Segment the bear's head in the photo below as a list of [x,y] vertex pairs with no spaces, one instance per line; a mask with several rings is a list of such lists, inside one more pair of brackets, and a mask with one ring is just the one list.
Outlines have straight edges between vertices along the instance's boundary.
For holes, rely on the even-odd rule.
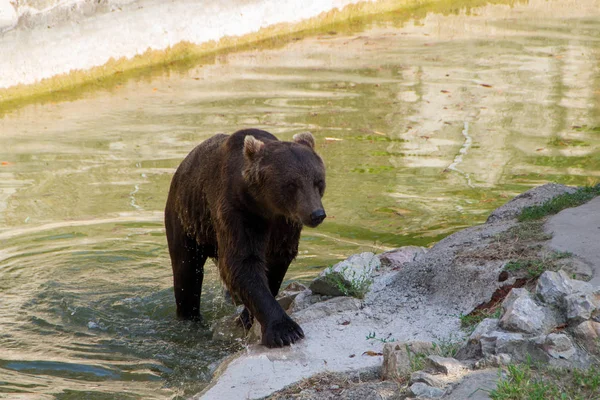
[[250,193],[266,213],[283,216],[292,221],[313,227],[317,226],[325,219],[326,215],[321,201],[325,188],[325,169],[323,161],[314,150],[315,142],[311,133],[306,132],[294,135],[292,142],[274,141],[261,141],[250,135],[246,136],[244,142],[244,165],[243,176]]

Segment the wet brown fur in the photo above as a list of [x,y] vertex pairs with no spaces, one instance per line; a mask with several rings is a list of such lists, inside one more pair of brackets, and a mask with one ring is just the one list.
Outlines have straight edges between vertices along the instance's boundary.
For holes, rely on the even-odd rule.
[[308,133],[294,135],[294,142],[282,142],[268,132],[248,128],[230,135],[216,135],[197,146],[183,161],[173,177],[165,211],[165,224],[174,277],[174,286],[178,317],[188,319],[200,318],[200,302],[204,263],[208,257],[213,258],[218,267],[221,278],[232,294],[243,302],[245,309],[239,319],[246,328],[250,328],[254,315],[261,325],[264,344],[271,347],[291,344],[304,336],[302,329],[285,313],[274,299],[290,263],[296,256],[302,225],[317,226],[320,222],[310,217],[319,211],[324,213],[321,201],[325,187],[325,171],[322,159],[314,152],[314,138]]

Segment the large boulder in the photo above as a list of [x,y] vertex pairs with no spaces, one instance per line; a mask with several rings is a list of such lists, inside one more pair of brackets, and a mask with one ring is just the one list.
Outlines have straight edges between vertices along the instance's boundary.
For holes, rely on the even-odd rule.
[[374,253],[368,252],[353,255],[347,259],[338,263],[331,267],[326,269],[311,283],[310,288],[314,294],[318,294],[332,296],[344,296],[351,295],[355,297],[363,297],[372,282],[372,276],[375,270],[379,269],[381,265],[381,261]]

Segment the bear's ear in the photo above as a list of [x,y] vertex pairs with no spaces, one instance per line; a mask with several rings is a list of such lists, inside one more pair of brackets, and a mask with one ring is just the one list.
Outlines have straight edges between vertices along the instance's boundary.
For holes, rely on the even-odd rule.
[[293,141],[296,143],[308,146],[312,149],[314,149],[315,143],[313,135],[309,132],[303,132],[297,134],[293,136]]
[[253,160],[260,152],[264,146],[264,142],[258,140],[252,136],[249,135],[244,137],[244,154],[248,159]]

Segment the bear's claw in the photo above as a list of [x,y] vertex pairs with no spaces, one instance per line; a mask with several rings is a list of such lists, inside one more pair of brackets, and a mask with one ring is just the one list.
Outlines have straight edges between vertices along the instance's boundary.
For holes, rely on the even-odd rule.
[[304,337],[304,333],[301,327],[294,321],[290,318],[286,316],[283,320],[278,321],[267,326],[262,335],[262,344],[270,348],[287,346],[298,341]]

